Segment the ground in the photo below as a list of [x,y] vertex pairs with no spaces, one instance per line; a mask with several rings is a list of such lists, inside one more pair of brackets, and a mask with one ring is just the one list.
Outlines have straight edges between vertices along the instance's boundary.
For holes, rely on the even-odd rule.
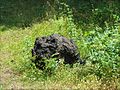
[[[67,38],[68,36],[65,30],[65,29],[66,28],[60,29],[64,31],[59,31],[59,29],[60,28],[56,27],[56,23],[50,22],[44,22],[41,24],[36,24],[31,27],[32,28],[27,28],[23,29],[14,27],[10,28],[9,28],[5,26],[0,26],[1,31],[0,32],[0,89],[15,89],[13,90],[20,89],[71,89],[90,90],[118,90],[120,89],[119,82],[120,80],[118,79],[113,79],[113,81],[106,83],[105,83],[100,80],[98,81],[97,77],[94,75],[89,75],[89,74],[85,77],[81,79],[78,79],[82,77],[82,74],[87,74],[84,72],[90,72],[85,68],[86,66],[80,67],[82,68],[77,67],[73,68],[59,67],[59,70],[55,76],[47,77],[41,76],[44,78],[40,78],[42,77],[37,75],[41,75],[41,72],[36,70],[36,71],[31,68],[29,63],[28,64],[25,62],[29,62],[29,58],[31,56],[30,52],[26,52],[26,49],[28,49],[27,51],[31,50],[32,46],[33,48],[34,41],[36,37],[45,35],[49,35],[56,32],[57,33],[64,33],[64,34]],[[2,29],[5,29],[3,32]],[[88,67],[89,69],[89,64]],[[26,41],[27,39],[27,43]]]

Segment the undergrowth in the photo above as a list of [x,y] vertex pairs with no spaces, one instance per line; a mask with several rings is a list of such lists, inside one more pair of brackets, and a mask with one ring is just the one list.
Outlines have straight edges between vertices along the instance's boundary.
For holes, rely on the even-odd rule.
[[[120,40],[119,42],[120,36],[120,30],[118,26],[115,28],[110,29],[108,28],[105,29],[104,32],[101,32],[101,28],[97,27],[96,27],[92,30],[83,33],[82,29],[78,28],[75,28],[75,26],[67,31],[63,31],[67,28],[68,28],[68,19],[62,17],[58,20],[51,20],[48,22],[44,22],[40,24],[36,24],[34,25],[30,28],[26,28],[25,30],[16,31],[6,31],[2,32],[2,36],[0,37],[6,37],[4,36],[9,35],[9,39],[8,37],[10,43],[6,43],[6,39],[3,40],[4,49],[11,52],[13,54],[9,57],[11,58],[6,58],[7,61],[3,61],[10,67],[11,67],[15,74],[19,76],[18,81],[19,81],[26,85],[27,88],[29,88],[30,83],[33,83],[33,85],[36,89],[39,85],[35,85],[34,83],[38,83],[43,82],[45,86],[40,88],[45,88],[47,84],[49,89],[54,87],[50,86],[59,84],[59,85],[53,88],[83,88],[84,89],[89,90],[89,88],[96,89],[103,88],[107,89],[108,88],[113,88],[113,90],[119,88],[120,67],[120,58],[119,54],[120,46],[119,48]],[[49,60],[48,65],[46,70],[42,71],[36,68],[34,64],[35,63],[32,63],[31,49],[33,48],[34,42],[36,37],[45,35],[49,35],[53,33],[57,33],[68,37],[69,39],[71,36],[71,34],[68,34],[70,30],[73,32],[75,29],[77,34],[78,35],[73,38],[75,41],[78,47],[79,51],[81,55],[81,59],[87,60],[86,61],[86,65],[82,66],[78,64],[75,64],[71,69],[69,65],[65,65],[61,62],[56,67],[56,63],[53,59]],[[70,25],[72,25],[71,22],[69,24]]]
[[[9,78],[9,82],[8,83],[6,79],[0,81],[6,81],[6,83],[2,83],[2,87],[0,82],[0,88],[7,89],[12,87],[10,83],[14,82],[14,78],[17,77],[16,81],[15,82],[20,82],[22,85],[17,89],[22,88],[29,89],[71,89],[92,90],[119,90],[120,88],[120,29],[119,24],[115,24],[115,26],[109,28],[107,21],[104,28],[102,28],[98,26],[93,25],[89,26],[85,32],[82,26],[77,27],[73,19],[72,10],[70,10],[69,6],[65,5],[67,10],[67,15],[62,15],[64,16],[57,18],[59,19],[49,19],[48,21],[44,21],[41,23],[37,23],[30,27],[23,29],[14,27],[16,28],[11,28],[7,31],[1,29],[8,29],[4,26],[0,26],[1,46],[0,44],[1,51],[0,56],[1,60],[2,58],[1,63],[3,71],[0,71],[0,75],[4,75],[4,66],[11,68],[13,72],[11,73],[15,75],[11,78]],[[35,65],[32,61],[31,50],[33,48],[35,39],[37,37],[41,37],[41,36],[53,34],[53,33],[57,33],[62,35],[68,38],[72,38],[75,42],[78,47],[79,52],[80,52],[81,59],[86,60],[86,64],[84,66],[77,64],[79,63],[74,64],[73,69],[72,67],[71,69],[69,65],[64,65],[62,62],[58,63],[55,62],[55,58],[51,58],[50,61],[46,60],[47,65],[46,70],[42,71],[35,67]]]

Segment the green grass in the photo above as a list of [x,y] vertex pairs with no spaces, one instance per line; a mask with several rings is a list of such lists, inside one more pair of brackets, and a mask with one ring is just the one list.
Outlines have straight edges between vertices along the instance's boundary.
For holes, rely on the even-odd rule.
[[[30,27],[23,29],[15,27],[9,28],[5,26],[0,26],[0,89],[71,89],[90,90],[119,90],[120,88],[120,78],[112,77],[108,80],[102,79],[104,78],[99,79],[95,74],[96,66],[88,62],[85,66],[81,66],[77,64],[75,64],[73,68],[71,68],[67,65],[63,65],[62,63],[57,67],[52,75],[50,75],[37,69],[33,63],[31,61],[31,49],[33,48],[34,42],[36,37],[53,34],[53,33],[57,33],[65,36],[69,38],[70,37],[69,32],[67,29],[68,25],[67,27],[66,19],[62,18],[58,19],[60,20],[56,20],[50,19],[49,21],[45,21],[41,23],[37,23]],[[84,38],[81,40],[75,42],[78,46],[81,53],[82,58],[86,57],[88,51],[89,54],[89,49],[87,45],[84,40],[85,36],[87,38],[86,34],[82,36],[82,31],[79,32],[81,38]]]
[[1,3],[0,8],[1,8],[0,13],[1,18],[0,19],[1,23],[0,21],[0,25],[5,25],[9,27],[15,26],[20,27],[25,27],[30,26],[33,22],[40,21],[41,21],[44,16],[45,18],[45,10],[46,6],[43,1],[36,0],[38,1],[35,2],[34,0],[32,1],[23,1],[25,0],[20,1],[12,0],[13,1],[5,0],[0,0],[0,5]]

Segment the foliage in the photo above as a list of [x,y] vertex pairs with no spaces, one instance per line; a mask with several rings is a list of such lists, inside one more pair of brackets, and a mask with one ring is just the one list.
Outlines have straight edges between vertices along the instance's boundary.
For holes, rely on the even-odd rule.
[[116,29],[112,28],[113,29],[106,28],[106,30],[105,31],[101,33],[99,29],[102,29],[100,28],[96,28],[95,31],[92,31],[86,35],[86,38],[87,44],[89,47],[89,57],[90,55],[89,59],[93,62],[92,63],[96,64],[94,70],[95,68],[95,72],[94,72],[98,77],[99,75],[99,78],[103,77],[108,78],[113,77],[111,76],[119,77],[119,73],[120,73],[119,69],[120,65],[120,58],[119,53],[120,47],[119,42],[120,44],[119,38],[120,40],[120,34],[118,30],[119,30],[117,26]]
[[[67,29],[69,32],[70,37],[74,39],[80,46],[81,43],[81,45],[83,44],[82,48],[84,48],[87,52],[84,53],[89,53],[84,56],[85,57],[89,57],[88,60],[89,60],[93,63],[95,63],[95,67],[93,71],[94,71],[95,75],[96,75],[100,78],[101,78],[120,77],[120,73],[119,69],[120,65],[120,53],[119,55],[120,49],[120,40],[119,42],[120,37],[120,33],[119,29],[118,20],[120,19],[118,15],[117,17],[115,14],[114,19],[115,21],[112,27],[109,26],[109,22],[108,24],[106,20],[105,22],[105,26],[106,27],[102,28],[98,26],[94,26],[92,29],[94,30],[91,30],[91,26],[89,30],[90,31],[84,31],[83,35],[81,34],[83,36],[80,36],[80,32],[82,32],[83,31],[78,31],[79,29],[77,30],[76,25],[74,23],[72,12],[69,8],[69,6],[65,5],[68,11],[67,14]],[[81,42],[82,41],[84,42]]]
[[[1,40],[0,51],[0,59],[1,57],[0,64],[1,68],[0,72],[1,78],[0,88],[5,89],[11,88],[20,89],[20,87],[27,88],[24,86],[28,86],[27,89],[35,89],[33,88],[42,89],[68,89],[99,90],[108,90],[112,89],[115,90],[120,89],[120,82],[119,84],[120,78],[120,34],[119,19],[120,21],[119,10],[120,6],[117,0],[111,5],[111,1],[100,1],[99,0],[100,4],[93,0],[89,0],[89,2],[84,0],[76,0],[72,1],[68,0],[55,0],[55,2],[46,0],[45,3],[47,3],[45,7],[46,7],[48,17],[48,21],[43,21],[40,23],[35,22],[31,27],[23,27],[24,29],[13,26],[19,26],[19,20],[24,20],[20,25],[25,23],[30,24],[32,20],[35,20],[36,14],[34,17],[33,13],[29,12],[32,18],[29,17],[26,21],[27,16],[23,10],[23,16],[12,18],[10,18],[12,14],[7,16],[6,21],[1,23],[0,30],[0,36]],[[32,64],[31,47],[32,49],[36,37],[41,36],[53,34],[53,33],[57,33],[67,37],[68,38],[72,38],[75,42],[78,47],[79,52],[82,59],[86,60],[86,65],[82,66],[77,63],[71,69],[69,65],[64,65],[62,61],[59,63],[56,62],[56,58],[45,59],[46,67],[44,71],[37,69],[33,62]],[[2,16],[2,21],[4,21],[5,17],[3,11],[7,10],[4,6],[4,10],[0,11]],[[32,8],[37,11],[38,18],[41,11],[39,11],[40,7]],[[23,85],[18,88],[13,87],[13,83],[19,86],[18,81]],[[12,24],[13,27],[11,28],[6,27],[6,24],[8,25]],[[17,25],[11,23],[13,19]],[[2,7],[6,4],[2,2]],[[8,11],[12,12],[10,8],[9,7]],[[21,2],[21,5],[26,4]],[[14,13],[12,17],[17,13],[13,12]],[[11,5],[13,8],[15,4]],[[7,20],[11,22],[7,23]],[[48,3],[50,5],[47,7]],[[52,13],[56,15],[51,15]],[[75,14],[79,12],[79,14]],[[23,1],[26,2],[28,1]],[[17,9],[18,10],[19,6]],[[61,12],[56,12],[59,11]]]

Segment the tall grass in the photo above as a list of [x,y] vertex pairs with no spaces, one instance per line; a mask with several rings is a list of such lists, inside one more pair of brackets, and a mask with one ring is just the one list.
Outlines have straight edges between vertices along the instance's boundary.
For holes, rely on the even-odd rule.
[[[30,27],[25,28],[21,28],[15,27],[9,28],[5,26],[4,25],[0,26],[0,59],[1,57],[0,64],[1,68],[0,75],[0,89],[69,89],[92,90],[119,90],[120,88],[120,29],[118,21],[119,21],[119,16],[114,16],[117,17],[116,22],[113,26],[109,27],[109,23],[105,22],[105,26],[106,27],[102,28],[98,25],[94,25],[96,24],[92,23],[87,26],[85,26],[79,25],[79,27],[74,23],[74,19],[73,12],[68,5],[67,5],[63,3],[61,4],[65,7],[66,13],[67,14],[64,14],[60,17],[47,20],[49,21],[44,21],[40,23],[35,23]],[[62,61],[59,64],[55,62],[55,58],[51,58],[50,61],[46,60],[47,65],[47,69],[43,71],[39,70],[32,61],[31,49],[33,48],[36,37],[38,37],[50,35],[54,33],[57,33],[62,35],[68,38],[72,38],[75,42],[78,47],[78,51],[80,52],[81,59],[85,60],[87,62],[84,66],[77,63],[72,67],[71,69],[69,65],[64,65]]]
[[[1,31],[1,53],[0,58],[2,59],[1,61],[2,66],[5,66],[10,68],[14,77],[5,79],[4,78],[5,82],[4,83],[2,79],[2,88],[5,89],[11,88],[15,88],[17,87],[11,85],[15,82],[16,82],[16,85],[19,81],[20,85],[20,87],[18,83],[18,89],[22,88],[25,89],[72,89],[91,90],[89,89],[98,90],[113,90],[120,89],[119,83],[120,71],[119,72],[120,64],[120,58],[119,54],[120,46],[119,48],[120,40],[119,42],[120,36],[120,30],[118,26],[115,28],[109,29],[106,25],[106,29],[102,33],[101,30],[103,28],[97,27],[93,27],[91,26],[89,31],[84,31],[83,32],[81,28],[76,28],[76,27],[70,18],[68,18],[62,17],[57,20],[55,19],[50,19],[49,21],[45,21],[41,23],[37,23],[33,25],[33,26],[29,28],[25,28],[24,30],[17,28],[12,28],[11,30],[7,31]],[[49,62],[50,63],[48,68],[53,68],[50,72],[42,71],[36,68],[34,64],[33,62],[32,64],[31,49],[33,48],[34,42],[36,37],[41,36],[53,34],[53,33],[57,33],[66,36],[68,39],[72,36],[79,49],[80,54],[82,59],[86,60],[86,65],[82,66],[78,64],[75,64],[72,69],[71,67],[70,69],[69,65],[64,65],[62,62],[59,64],[54,69],[53,66],[57,63]],[[2,76],[6,73],[0,72]],[[5,72],[5,68],[0,68]],[[13,79],[16,78],[14,82]],[[50,74],[51,72],[52,70],[52,74]],[[9,80],[9,82],[6,81]],[[71,33],[68,32],[73,32]]]

